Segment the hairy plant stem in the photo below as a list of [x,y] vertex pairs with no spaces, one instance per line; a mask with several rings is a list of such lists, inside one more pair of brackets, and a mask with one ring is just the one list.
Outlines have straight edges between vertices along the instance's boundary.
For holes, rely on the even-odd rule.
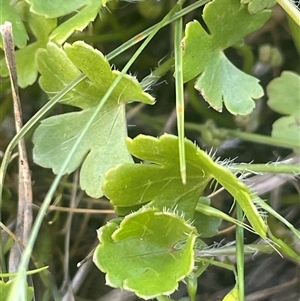
[[[224,128],[220,128],[214,127],[211,133],[213,137],[221,140],[225,140],[231,137],[234,138],[239,138],[246,141],[251,141],[251,142],[275,146],[280,147],[293,149],[294,148],[299,148],[299,141],[292,141],[274,137],[254,133],[250,133],[237,130],[233,130]],[[201,132],[207,130],[207,124],[199,124],[187,122],[185,124],[185,128]]]
[[[236,246],[234,246],[230,245],[230,246],[225,245],[220,247],[214,248],[203,249],[195,252],[196,257],[203,257],[222,256],[228,256],[236,254]],[[244,250],[244,254],[255,254],[260,252],[261,253],[272,253],[274,252],[274,248],[269,244],[257,243],[259,244],[251,244],[245,245],[243,246]]]
[[238,171],[242,173],[246,172],[259,173],[272,173],[276,174],[280,173],[293,174],[300,174],[300,168],[299,164],[295,164],[293,163],[289,164],[278,162],[273,162],[275,163],[261,164],[235,164],[227,167],[232,171]]
[[175,58],[171,57],[169,58],[161,64],[153,71],[140,82],[142,83],[140,83],[143,89],[147,91],[147,90],[151,89],[151,86],[155,85],[156,82],[170,70],[174,65],[174,59]]
[[219,267],[224,268],[233,272],[236,278],[236,270],[233,264],[231,264],[214,260],[215,259],[201,258],[196,258],[197,261],[211,264]]
[[299,141],[298,143],[295,141],[291,141],[274,137],[266,136],[260,134],[256,134],[238,131],[239,130],[227,130],[227,134],[232,137],[241,138],[241,139],[253,142],[281,147],[288,148],[295,148],[299,147]]

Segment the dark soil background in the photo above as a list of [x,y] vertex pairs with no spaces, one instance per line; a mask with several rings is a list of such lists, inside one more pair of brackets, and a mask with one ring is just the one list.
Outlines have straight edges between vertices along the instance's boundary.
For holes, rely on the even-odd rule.
[[[105,286],[105,277],[94,265],[90,259],[78,269],[77,263],[83,260],[93,249],[97,243],[96,230],[115,215],[106,199],[91,199],[80,190],[78,182],[78,172],[63,178],[57,193],[57,199],[47,214],[33,253],[39,262],[49,266],[49,271],[40,276],[32,276],[36,294],[36,300],[43,300],[114,301],[129,301],[140,300],[130,293]],[[247,255],[245,263],[245,282],[247,301],[300,301],[300,275],[299,264],[274,252],[270,254],[261,254]],[[111,7],[111,14],[107,12],[102,15],[102,22],[99,17],[85,33],[72,36],[70,42],[83,39],[106,54],[142,30],[156,23],[169,9],[168,1],[152,1],[157,7],[157,17],[149,18],[136,3],[119,2],[115,8]],[[157,136],[165,132],[176,134],[176,123],[173,72],[169,72],[153,86],[150,92],[158,100],[154,106],[144,106],[134,103],[127,105],[128,117],[128,135],[133,137],[140,133]],[[273,10],[272,18],[259,30],[246,37],[245,41],[251,48],[255,56],[255,66],[260,68],[258,53],[261,46],[267,43],[277,48],[283,59],[283,63],[276,67],[266,64],[262,71],[253,71],[261,80],[264,87],[283,70],[291,70],[299,73],[299,57],[291,36],[285,12],[277,5]],[[235,158],[235,162],[244,162],[265,163],[284,159],[289,156],[295,158],[295,164],[299,164],[299,158],[288,149],[247,142],[237,139],[231,139],[217,146],[210,145],[200,132],[186,128],[186,135],[204,149],[210,150],[212,147],[222,159]],[[300,229],[300,184],[298,179],[283,176],[282,186],[275,183],[276,175],[267,178],[262,175],[256,175],[251,180],[254,187],[258,183],[264,186],[266,192],[260,195],[297,228]],[[141,80],[172,54],[172,28],[168,26],[160,31],[133,66],[130,71]],[[213,111],[195,90],[186,88],[186,122],[202,124],[212,119],[218,127],[241,128],[233,116],[225,111],[221,114]],[[211,265],[199,279],[197,300],[210,301],[221,300],[235,284],[234,275],[230,272]],[[2,211],[2,219],[6,225],[14,225],[17,208],[17,159],[11,162],[7,172],[6,183],[7,190]],[[31,153],[32,147],[30,134],[26,139],[33,179],[34,203],[33,210],[36,214],[47,191],[54,177],[51,171],[42,168],[32,163]],[[20,91],[25,121],[47,102],[47,97],[36,84]],[[272,123],[280,116],[267,108],[266,99],[260,99],[260,110],[256,118],[257,125],[254,132],[270,136]],[[0,150],[4,151],[14,133],[11,107],[6,113],[2,113],[2,123],[0,127]],[[220,228],[220,234],[205,241],[209,245],[215,244],[224,245],[235,240],[234,229],[230,231],[221,231],[226,228],[225,224]],[[273,230],[282,239],[298,246],[300,252],[300,245],[282,225],[270,219]],[[224,191],[212,198],[212,204],[221,209],[228,211],[232,201]],[[124,54],[116,58],[112,63],[120,70],[132,55],[137,47],[133,47]],[[242,67],[243,59],[235,49],[229,49],[226,54],[235,65]],[[1,79],[2,90],[1,101],[6,97],[11,97],[8,79]],[[174,299],[188,300],[185,286],[181,285],[174,295]],[[58,104],[50,114],[60,114],[73,109]],[[185,17],[184,22],[201,18],[201,9]],[[258,238],[252,234],[246,233],[245,243],[256,242]],[[65,236],[70,234],[70,247],[65,247]],[[197,104],[191,102],[191,92],[198,100]],[[82,208],[82,212],[78,213],[70,208]],[[68,208],[66,212],[60,211],[60,207]],[[225,259],[235,262],[234,256]],[[118,34],[117,38],[108,38],[113,34]],[[252,123],[251,117],[246,126]],[[102,210],[111,210],[110,214]]]

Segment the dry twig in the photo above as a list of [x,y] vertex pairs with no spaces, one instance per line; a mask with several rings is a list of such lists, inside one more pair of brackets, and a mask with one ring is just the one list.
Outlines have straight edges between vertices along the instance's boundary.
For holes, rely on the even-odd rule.
[[[18,144],[19,160],[19,179],[18,212],[16,226],[16,237],[26,246],[30,234],[32,222],[32,199],[31,176],[29,167],[24,139],[21,139]],[[23,125],[22,118],[22,113],[18,87],[16,67],[14,51],[14,47],[12,29],[12,24],[9,22],[5,22],[0,28],[1,34],[3,38],[3,46],[5,54],[5,58],[9,72],[12,92],[14,113],[16,132],[18,133],[21,129]],[[10,273],[16,271],[18,267],[20,259],[20,247],[15,243],[11,250],[9,264]]]

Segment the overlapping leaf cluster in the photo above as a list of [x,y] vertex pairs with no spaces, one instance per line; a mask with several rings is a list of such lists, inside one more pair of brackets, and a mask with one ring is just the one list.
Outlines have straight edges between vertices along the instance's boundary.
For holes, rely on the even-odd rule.
[[[127,146],[132,155],[144,161],[146,164],[135,164],[125,163],[108,170],[103,188],[104,193],[119,212],[127,216],[120,222],[112,222],[99,229],[98,236],[101,244],[97,247],[94,257],[95,264],[107,274],[107,283],[114,287],[119,287],[134,291],[138,295],[147,299],[162,294],[169,294],[177,288],[177,282],[190,273],[193,269],[190,261],[191,251],[195,246],[194,234],[202,237],[214,235],[217,231],[221,220],[209,218],[209,224],[202,214],[195,212],[202,191],[213,177],[225,187],[233,196],[243,209],[253,227],[261,237],[266,238],[266,227],[256,208],[252,202],[252,195],[248,187],[241,182],[228,170],[215,162],[205,153],[189,140],[185,140],[187,171],[187,184],[182,184],[180,174],[178,152],[178,137],[166,134],[158,138],[140,135],[134,139],[127,139]],[[196,219],[194,229],[187,224]],[[179,231],[184,231],[185,237],[178,236]],[[201,203],[210,205],[202,199]],[[118,266],[114,263],[118,259]],[[163,279],[164,284],[160,283]]]
[[193,143],[186,139],[185,142],[187,173],[187,184],[182,184],[179,170],[178,137],[165,134],[158,139],[153,137],[140,135],[133,139],[127,138],[127,146],[132,155],[152,164],[124,164],[117,166],[109,171],[106,176],[103,188],[104,193],[115,207],[117,211],[120,209],[121,213],[125,214],[144,205],[152,206],[161,210],[167,209],[175,211],[179,214],[183,214],[186,220],[193,220],[196,205],[203,191],[211,179],[215,179],[226,189],[231,193],[235,200],[239,203],[255,230],[263,237],[265,237],[266,227],[258,212],[252,201],[253,196],[250,190],[247,186],[237,179],[235,175],[221,165],[213,161],[208,154],[201,150]]

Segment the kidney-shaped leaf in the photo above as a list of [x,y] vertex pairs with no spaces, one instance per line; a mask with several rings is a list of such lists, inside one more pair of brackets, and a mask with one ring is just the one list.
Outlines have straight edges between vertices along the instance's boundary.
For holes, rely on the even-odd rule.
[[161,212],[153,208],[142,208],[141,210],[126,216],[119,226],[114,223],[109,223],[98,230],[98,236],[101,244],[96,248],[94,255],[94,261],[98,268],[106,273],[106,280],[107,284],[113,287],[122,288],[134,292],[140,297],[146,299],[154,298],[160,295],[170,295],[178,286],[178,282],[191,273],[194,267],[194,252],[193,248],[196,237],[196,230],[191,226],[182,218],[175,214],[168,212]]
[[136,157],[151,163],[152,164],[122,164],[108,171],[103,188],[104,193],[116,207],[117,211],[121,207],[123,213],[126,213],[124,208],[128,207],[128,211],[132,210],[147,203],[161,210],[165,208],[169,210],[176,210],[178,214],[183,214],[186,220],[195,218],[194,213],[197,202],[202,192],[208,183],[210,179],[215,178],[234,198],[240,205],[256,232],[263,237],[266,237],[266,227],[264,222],[252,200],[255,196],[244,183],[238,180],[236,176],[223,166],[213,161],[208,154],[201,150],[192,142],[186,139],[185,144],[187,175],[187,183],[182,185],[180,174],[178,147],[178,137],[165,134],[158,139],[149,136],[139,135],[134,140],[127,138],[127,146],[130,152]]
[[[41,86],[51,97],[63,89],[83,72],[88,77],[62,98],[63,103],[79,107],[81,111],[54,116],[43,120],[33,136],[34,147],[33,152],[35,162],[41,166],[51,168],[57,174],[83,128],[94,112],[97,105],[118,74],[118,71],[112,71],[107,61],[101,53],[82,42],[77,42],[72,45],[67,44],[63,50],[53,43],[49,43],[46,49],[40,50],[38,57],[39,70],[42,75],[40,79]],[[125,144],[126,131],[125,102],[135,100],[151,104],[154,100],[150,95],[144,92],[135,78],[125,75],[115,89],[84,137],[76,151],[72,160],[66,169],[66,173],[71,173],[83,162],[80,174],[80,185],[90,196],[97,197],[102,196],[102,187],[105,172],[120,163],[132,161]]]
[[253,99],[257,99],[263,95],[263,89],[258,83],[257,79],[244,73],[235,67],[224,55],[223,50],[231,46],[237,42],[247,34],[262,26],[270,16],[270,11],[263,11],[254,15],[250,14],[245,6],[234,0],[214,0],[206,5],[203,12],[203,18],[208,28],[209,34],[197,21],[193,21],[187,24],[186,28],[185,37],[183,41],[183,68],[184,82],[188,81],[201,74],[195,83],[195,88],[200,91],[205,100],[216,110],[221,111],[223,101],[228,111],[235,115],[239,114],[242,115],[249,114],[253,109],[255,105]]

